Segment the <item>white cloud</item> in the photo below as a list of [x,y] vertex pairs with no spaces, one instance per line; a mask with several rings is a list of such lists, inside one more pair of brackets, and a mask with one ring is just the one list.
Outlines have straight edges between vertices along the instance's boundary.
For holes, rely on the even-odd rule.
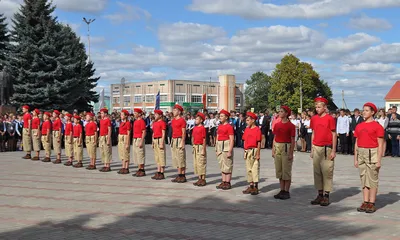
[[346,61],[350,63],[371,62],[376,62],[378,61],[384,63],[400,63],[400,43],[395,43],[387,44],[389,43],[385,43],[377,46],[369,47],[368,49],[363,52],[354,54],[348,59]]
[[367,30],[385,30],[390,29],[393,27],[392,26],[387,20],[379,18],[373,18],[364,14],[357,17],[354,17],[350,19],[349,23],[349,27],[356,29]]
[[132,5],[117,1],[117,5],[122,9],[122,13],[117,13],[105,15],[104,18],[105,18],[111,21],[116,24],[124,22],[129,21],[144,19],[149,19],[151,18],[151,14],[147,11],[141,8]]
[[400,1],[396,0],[343,0],[331,0],[309,1],[299,4],[285,4],[279,5],[268,3],[264,3],[259,0],[193,0],[191,5],[187,7],[193,11],[199,11],[205,13],[214,14],[235,15],[250,19],[281,18],[327,18],[341,15],[345,15],[357,10],[363,9],[396,7],[400,6]]
[[54,4],[60,9],[65,11],[78,12],[86,12],[93,13],[100,12],[104,10],[108,2],[108,0],[84,0],[86,1],[78,0],[53,0]]
[[167,73],[163,72],[140,71],[139,71],[109,71],[105,72],[102,72],[98,75],[103,79],[105,79],[115,81],[119,81],[124,77],[127,81],[140,80],[159,80],[164,79],[167,77]]
[[352,65],[348,64],[342,65],[341,69],[344,71],[351,72],[392,72],[396,70],[396,68],[395,66],[391,64],[375,63],[360,63],[362,64]]
[[13,17],[14,13],[18,10],[20,5],[22,2],[22,0],[0,0],[0,5],[1,13],[3,13],[7,18],[7,22],[10,23],[11,23],[11,18]]

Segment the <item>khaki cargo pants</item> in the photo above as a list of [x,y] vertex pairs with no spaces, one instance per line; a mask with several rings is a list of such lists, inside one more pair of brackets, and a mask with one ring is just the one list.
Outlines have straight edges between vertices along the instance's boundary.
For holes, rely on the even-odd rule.
[[314,183],[316,190],[321,190],[329,192],[332,191],[333,183],[334,161],[329,159],[332,151],[332,148],[328,146],[313,146],[313,161]]
[[175,168],[186,168],[186,153],[185,149],[181,149],[180,146],[181,146],[182,138],[173,138],[171,141],[172,160],[174,169]]
[[111,162],[112,158],[112,146],[107,144],[108,138],[108,136],[100,136],[99,139],[99,145],[101,157],[102,162],[105,164],[107,164]]
[[74,152],[73,148],[74,148],[73,142],[73,138],[70,136],[65,136],[65,155],[69,158],[74,156]]
[[97,144],[95,140],[95,136],[94,135],[92,136],[87,136],[85,137],[86,147],[88,154],[89,158],[92,159],[96,159],[97,155]]
[[228,174],[232,173],[233,169],[233,153],[232,151],[232,156],[228,157],[227,154],[229,151],[230,140],[225,140],[227,141],[217,141],[216,146],[217,159],[218,159],[221,172],[227,174]]
[[257,183],[259,182],[260,164],[259,160],[256,160],[256,157],[258,153],[258,149],[256,148],[252,149],[244,150],[244,158],[246,162],[246,166],[247,178],[248,183],[253,183],[251,182]]
[[193,145],[193,149],[192,154],[193,152],[194,174],[197,175],[206,175],[206,171],[207,161],[206,155],[203,154],[204,150],[204,149],[203,145]]
[[51,134],[49,139],[47,136],[48,135],[42,135],[42,138],[41,136],[42,143],[46,156],[50,157],[51,153]]
[[23,128],[22,138],[23,150],[25,152],[31,152],[32,150],[31,136],[29,135],[31,132],[32,131],[28,128]]
[[138,165],[145,164],[145,142],[143,139],[143,145],[141,149],[140,146],[141,138],[134,138],[133,141],[133,159],[135,164]]
[[293,161],[289,161],[289,153],[291,145],[292,144],[286,143],[280,143],[274,142],[275,160],[274,158],[276,174],[276,178],[283,180],[291,180],[292,176],[292,167]]
[[74,160],[81,161],[83,160],[83,148],[82,144],[79,144],[79,138],[74,138],[73,141],[73,148],[74,156]]
[[119,156],[121,160],[121,161],[125,162],[130,160],[130,146],[129,144],[127,149],[126,146],[129,140],[129,136],[127,135],[121,135],[121,133],[118,137],[118,150]]
[[38,152],[41,150],[41,142],[39,131],[38,129],[32,129],[31,134],[32,132],[32,141],[33,151]]
[[361,183],[363,188],[367,187],[368,188],[378,188],[379,178],[379,170],[377,170],[376,165],[378,161],[378,149],[376,148],[358,148],[358,166],[360,175]]
[[155,161],[158,166],[165,167],[166,165],[166,157],[165,146],[164,149],[162,149],[159,147],[163,144],[162,139],[163,138],[161,138],[153,139],[154,152],[155,160]]

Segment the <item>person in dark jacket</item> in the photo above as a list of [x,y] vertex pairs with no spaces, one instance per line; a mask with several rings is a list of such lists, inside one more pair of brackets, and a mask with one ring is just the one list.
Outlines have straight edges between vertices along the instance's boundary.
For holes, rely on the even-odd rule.
[[246,128],[246,120],[243,113],[242,112],[239,116],[238,120],[236,122],[236,127],[235,125],[236,133],[236,139],[237,139],[236,143],[236,147],[244,148],[243,147],[243,142],[242,138],[244,131]]
[[349,154],[354,154],[354,148],[356,139],[354,136],[354,134],[356,126],[364,121],[362,116],[360,116],[360,111],[357,107],[355,110],[354,108],[354,114],[355,115],[351,116],[350,128],[350,132],[349,130],[350,136],[352,141],[350,142],[352,143],[349,147]]
[[388,128],[387,128],[389,139],[391,140],[392,150],[392,157],[400,157],[399,145],[400,135],[400,120],[397,116],[398,114],[394,112],[393,112],[391,116],[391,118],[388,124]]

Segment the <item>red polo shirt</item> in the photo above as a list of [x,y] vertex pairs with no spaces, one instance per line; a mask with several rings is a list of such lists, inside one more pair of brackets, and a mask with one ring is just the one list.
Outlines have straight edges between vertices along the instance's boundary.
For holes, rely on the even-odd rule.
[[40,119],[38,117],[34,117],[33,119],[32,117],[31,128],[34,129],[39,129],[40,125]]
[[378,142],[378,138],[383,138],[384,136],[384,130],[382,126],[377,122],[375,121],[371,121],[373,122],[363,122],[357,125],[357,126],[354,133],[354,137],[357,138],[357,146],[363,148],[376,148],[379,146]]
[[92,122],[87,123],[85,127],[85,130],[86,136],[94,136],[97,131],[97,125],[96,123],[92,121]]
[[51,122],[48,120],[47,120],[43,122],[42,127],[42,132],[41,130],[42,135],[46,135],[49,133],[47,132],[51,130]]
[[73,129],[73,125],[70,121],[68,124],[68,121],[65,125],[65,136],[70,136],[71,132],[72,134]]
[[23,117],[23,122],[24,120],[23,127],[24,128],[29,128],[29,124],[28,121],[31,120],[32,120],[32,116],[28,113],[25,113]]
[[258,143],[262,141],[261,140],[262,135],[261,130],[257,127],[252,128],[248,127],[247,127],[244,132],[242,139],[244,142],[244,148],[245,150],[249,149],[256,148],[258,147]]
[[284,123],[281,121],[276,123],[273,130],[275,143],[276,142],[279,143],[291,143],[291,138],[294,137],[295,137],[295,125],[293,124],[289,121],[285,123]]
[[76,138],[81,137],[82,133],[82,125],[80,124],[75,124],[77,125],[73,126],[73,137]]
[[61,129],[62,123],[60,119],[58,118],[54,120],[53,125],[53,131],[60,131]]
[[192,132],[193,138],[193,144],[198,145],[203,145],[204,141],[204,140],[206,137],[206,130],[204,126],[202,125],[198,125],[194,127]]
[[161,119],[153,123],[153,138],[161,138],[162,136],[162,130],[166,130],[166,125],[165,121],[164,121]]
[[134,121],[134,123],[133,132],[134,130],[133,138],[142,138],[143,134],[143,130],[144,132],[146,129],[146,123],[143,118],[140,118]]
[[186,129],[186,122],[181,116],[179,119],[174,118],[171,122],[172,132],[172,138],[181,138],[183,134],[183,133],[182,129]]
[[311,118],[310,127],[313,131],[314,134],[313,145],[320,146],[327,146],[332,145],[332,131],[336,131],[336,127],[335,120],[330,115],[326,114],[325,116],[321,117],[318,115],[316,115]]
[[107,136],[108,134],[108,128],[112,126],[111,124],[111,120],[109,118],[105,118],[100,120],[100,136]]
[[229,136],[232,135],[234,135],[234,130],[232,126],[230,124],[226,123],[227,124],[219,125],[218,128],[217,133],[218,137],[217,141],[224,141],[229,140]]
[[129,121],[124,121],[126,122],[122,122],[120,123],[119,132],[120,135],[126,135],[129,133],[127,132],[131,130],[131,125]]

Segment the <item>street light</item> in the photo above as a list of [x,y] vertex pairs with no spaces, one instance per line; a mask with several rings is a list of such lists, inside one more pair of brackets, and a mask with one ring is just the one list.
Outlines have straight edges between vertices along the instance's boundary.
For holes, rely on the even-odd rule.
[[97,19],[87,19],[84,17],[83,16],[83,21],[87,24],[88,28],[88,62],[90,62],[90,54],[91,56],[90,47],[90,24],[94,22]]

